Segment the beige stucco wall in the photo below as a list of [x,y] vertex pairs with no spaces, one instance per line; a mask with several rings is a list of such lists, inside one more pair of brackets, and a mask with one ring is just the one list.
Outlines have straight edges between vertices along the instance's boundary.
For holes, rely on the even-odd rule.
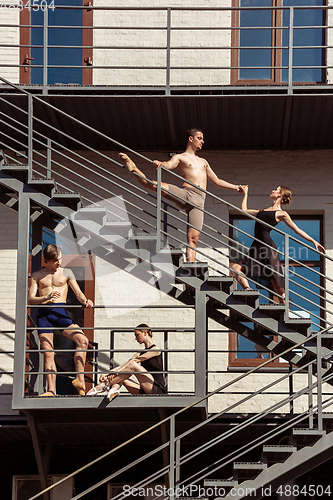
[[[292,214],[310,214],[315,213],[324,215],[324,243],[330,256],[333,252],[333,201],[331,190],[333,179],[331,164],[332,150],[315,151],[204,151],[200,154],[207,159],[220,178],[236,183],[248,183],[250,187],[249,207],[262,208],[269,206],[269,192],[279,184],[286,184],[293,190],[293,203],[288,211]],[[133,328],[141,322],[149,323],[152,328],[194,328],[194,313],[192,309],[152,308],[140,308],[140,306],[173,305],[179,302],[162,294],[155,288],[96,257],[96,279],[95,302],[99,305],[135,305],[135,308],[95,309],[95,340],[104,351],[99,357],[101,371],[109,367],[110,329],[115,328]],[[17,242],[17,215],[9,209],[0,205],[0,248],[1,284],[0,349],[7,351],[13,350],[13,334],[3,333],[13,329],[15,313],[16,250]],[[208,328],[221,331],[209,334],[209,350],[216,351],[209,354],[208,367],[213,373],[209,374],[209,391],[237,378],[238,373],[228,371],[228,332],[211,320]],[[278,378],[276,373],[261,373],[242,380],[236,387],[228,387],[225,394],[213,397],[209,408],[213,413],[241,400],[245,395],[236,392],[251,392]],[[245,413],[263,410],[278,400],[274,394],[259,396],[253,401],[238,406],[234,411]],[[185,375],[169,375],[169,389],[181,393],[193,390],[194,375],[190,373]],[[169,369],[193,371],[193,353],[169,354]],[[169,349],[193,349],[193,332],[177,333],[170,332],[169,337]],[[101,157],[96,163],[103,168],[110,170],[120,178],[133,183],[131,190],[135,191],[133,175]],[[207,197],[206,209],[227,221],[229,217],[229,208],[221,202]],[[132,333],[116,334],[116,349],[138,349]],[[241,197],[235,193],[218,189],[209,183],[209,191],[240,207]],[[1,371],[13,371],[13,360],[11,354],[0,354]],[[11,393],[12,375],[2,375],[0,393]],[[101,186],[100,195],[107,198],[108,183],[92,174],[90,165],[90,178]],[[303,374],[295,376],[294,385],[296,391],[307,385],[307,376]],[[10,396],[0,396],[0,413],[8,413],[10,406]],[[207,215],[205,222],[223,233],[226,226]],[[227,257],[210,250],[210,256],[220,261],[213,266],[227,265]],[[168,159],[167,152],[141,152],[151,158]],[[153,178],[156,174],[148,163],[138,159],[138,164]],[[288,392],[288,383],[284,382],[268,392]],[[201,235],[199,250],[207,254],[204,243],[210,242],[208,236]],[[302,398],[295,406],[295,411],[302,411],[307,405],[306,398]],[[115,355],[115,360],[118,364],[129,357],[129,352]],[[147,209],[148,196],[141,192],[140,207]],[[158,333],[155,337],[157,345],[163,346],[163,333]],[[113,188],[114,194],[129,196],[124,190]],[[327,262],[327,274],[332,276],[332,264]],[[103,152],[111,158],[116,159],[116,152]],[[276,411],[287,412],[288,407]],[[200,256],[199,260],[205,260],[205,256]],[[69,176],[75,181],[74,173]],[[89,183],[88,188],[96,189]],[[93,153],[87,153],[90,159]],[[128,205],[129,212],[133,209]]]

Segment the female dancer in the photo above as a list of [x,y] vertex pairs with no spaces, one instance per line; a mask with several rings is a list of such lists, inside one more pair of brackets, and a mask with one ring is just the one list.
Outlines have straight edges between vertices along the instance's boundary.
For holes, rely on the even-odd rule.
[[[147,373],[150,371],[159,372],[163,371],[162,355],[158,347],[152,342],[152,332],[147,324],[140,324],[135,329],[134,333],[137,343],[145,345],[145,350],[137,353],[126,362],[115,368],[107,375],[101,375],[99,381],[101,383],[89,391],[86,395],[93,395],[108,390],[107,399],[110,401],[119,394],[121,386],[124,385],[129,392],[133,394],[166,394],[166,389],[163,373]],[[133,372],[139,383],[130,379],[132,373],[127,372]]]
[[[239,260],[230,260],[230,266],[233,272],[234,277],[244,290],[250,290],[249,284],[246,276],[256,279],[261,278],[269,281],[274,292],[281,297],[278,297],[279,303],[284,303],[284,280],[282,268],[278,252],[274,243],[270,235],[271,228],[259,222],[261,220],[275,227],[281,220],[299,236],[312,243],[316,249],[325,252],[325,248],[297,226],[286,211],[282,210],[282,205],[290,204],[292,200],[292,192],[286,187],[282,185],[271,191],[270,198],[273,202],[272,206],[264,210],[252,210],[247,208],[248,192],[248,186],[241,186],[244,194],[241,206],[242,210],[254,216],[258,219],[255,224],[255,239],[250,248],[249,257],[245,256]],[[253,259],[260,262],[255,262]]]

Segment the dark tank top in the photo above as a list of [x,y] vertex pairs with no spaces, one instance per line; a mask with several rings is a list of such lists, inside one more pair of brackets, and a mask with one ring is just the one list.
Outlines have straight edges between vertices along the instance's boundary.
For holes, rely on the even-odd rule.
[[[267,243],[272,242],[270,234],[271,228],[261,223],[256,221],[255,225],[254,236],[260,240]],[[265,222],[275,227],[278,223],[275,217],[276,211],[272,211],[260,210],[257,215],[256,218]]]
[[[161,353],[157,356],[155,356],[145,361],[141,361],[141,365],[149,372],[156,372],[163,371],[163,366],[162,357]],[[152,373],[154,380],[154,384],[158,385],[162,390],[162,391],[166,393],[166,390],[164,376],[162,373]],[[152,348],[156,346],[155,344],[151,345],[146,351],[141,352],[140,355],[144,355],[147,351],[147,350]]]

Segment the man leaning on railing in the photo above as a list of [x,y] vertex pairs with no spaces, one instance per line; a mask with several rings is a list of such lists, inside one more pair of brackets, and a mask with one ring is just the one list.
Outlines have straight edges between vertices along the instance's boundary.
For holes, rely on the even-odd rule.
[[[85,387],[84,370],[88,345],[88,339],[78,325],[72,322],[65,309],[69,284],[80,303],[86,307],[93,307],[93,302],[85,297],[79,286],[71,269],[61,268],[62,253],[61,248],[53,244],[45,246],[43,254],[46,265],[43,269],[32,274],[28,297],[29,305],[43,305],[37,312],[37,324],[40,343],[43,353],[48,390],[41,396],[56,396],[56,366],[54,358],[53,328],[61,329],[64,336],[74,341],[77,349],[74,355],[76,378],[72,381],[72,385],[80,395],[85,395]],[[36,295],[39,290],[39,296]]]

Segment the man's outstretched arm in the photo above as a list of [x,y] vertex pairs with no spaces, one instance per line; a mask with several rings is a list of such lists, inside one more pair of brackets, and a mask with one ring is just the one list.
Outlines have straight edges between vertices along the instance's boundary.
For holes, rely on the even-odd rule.
[[211,168],[208,164],[207,169],[207,179],[215,185],[221,188],[230,190],[234,190],[240,193],[242,192],[242,190],[241,185],[236,185],[223,180],[219,178]]

